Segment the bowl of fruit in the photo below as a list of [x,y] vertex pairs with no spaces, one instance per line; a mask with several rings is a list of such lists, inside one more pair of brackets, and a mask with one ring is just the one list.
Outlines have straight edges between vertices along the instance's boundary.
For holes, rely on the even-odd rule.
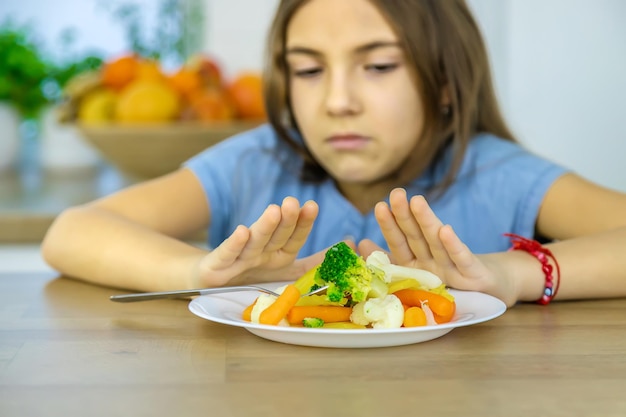
[[175,170],[186,160],[205,149],[237,133],[254,128],[265,121],[261,75],[256,72],[242,72],[227,80],[215,59],[202,55],[194,56],[174,71],[165,72],[157,61],[130,54],[106,61],[100,69],[80,74],[68,82],[64,90],[64,100],[58,107],[58,117],[61,122],[75,123],[85,140],[99,152],[103,158],[127,176],[138,179],[152,178]]

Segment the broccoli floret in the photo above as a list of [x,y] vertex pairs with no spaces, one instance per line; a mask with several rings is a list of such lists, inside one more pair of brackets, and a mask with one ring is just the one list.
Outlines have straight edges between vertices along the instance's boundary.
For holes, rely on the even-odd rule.
[[316,281],[318,285],[329,285],[326,293],[329,300],[336,302],[346,298],[349,304],[365,301],[368,296],[383,297],[387,294],[387,288],[382,279],[382,271],[372,269],[368,266],[363,258],[355,253],[353,249],[343,242],[339,242],[331,247],[326,253],[325,258],[317,270],[316,275]]
[[324,324],[324,320],[317,318],[307,317],[302,320],[302,323],[304,327],[311,328],[318,328],[323,326]]

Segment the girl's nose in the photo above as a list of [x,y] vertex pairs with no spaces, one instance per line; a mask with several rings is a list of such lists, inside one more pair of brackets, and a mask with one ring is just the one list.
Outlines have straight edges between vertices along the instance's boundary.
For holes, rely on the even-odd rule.
[[360,111],[360,106],[355,89],[355,84],[348,74],[334,74],[328,78],[327,84],[326,105],[327,113],[332,116],[342,116],[355,114]]

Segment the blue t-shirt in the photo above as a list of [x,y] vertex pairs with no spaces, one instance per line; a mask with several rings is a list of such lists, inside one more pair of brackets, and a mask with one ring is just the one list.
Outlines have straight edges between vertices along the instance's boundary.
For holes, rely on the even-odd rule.
[[[343,239],[351,238],[357,242],[367,237],[386,249],[387,247],[373,213],[362,214],[343,197],[330,179],[320,183],[304,183],[299,178],[301,159],[289,146],[279,139],[270,125],[264,125],[253,130],[236,135],[204,151],[186,162],[185,166],[193,171],[200,181],[207,195],[211,212],[211,224],[208,231],[209,247],[216,247],[241,224],[248,226],[255,222],[269,204],[280,204],[285,197],[294,196],[302,204],[308,200],[315,200],[319,206],[319,214],[312,231],[299,256],[304,257],[324,249]],[[429,202],[433,210],[443,223],[452,225],[458,235],[475,254],[507,250],[511,242],[502,233],[514,233],[527,237],[533,236],[539,208],[547,190],[559,176],[567,172],[564,168],[534,155],[519,145],[488,134],[480,134],[471,140],[461,168],[454,183],[441,197]],[[408,196],[422,194],[447,171],[446,160],[438,169],[425,173],[406,188]]]

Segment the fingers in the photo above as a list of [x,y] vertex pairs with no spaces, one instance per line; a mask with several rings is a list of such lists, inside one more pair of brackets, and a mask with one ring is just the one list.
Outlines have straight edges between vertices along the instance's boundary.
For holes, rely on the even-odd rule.
[[[423,225],[424,217],[419,215],[422,211],[415,211],[415,205],[416,199],[428,206],[425,200],[422,196],[413,197],[409,203],[407,199],[406,191],[399,192],[394,190],[390,196],[390,202],[392,211],[400,228],[406,236],[407,244],[411,251],[418,260],[426,260],[432,258],[432,253],[429,242],[424,233]],[[422,207],[418,205],[418,209]]]
[[473,269],[476,265],[476,257],[470,250],[461,240],[456,234],[450,225],[445,225],[440,230],[439,234],[441,242],[446,253],[450,260],[456,267],[459,271],[460,275],[465,276],[472,276],[474,272]]
[[292,230],[292,232],[286,241],[282,246],[282,250],[285,252],[296,256],[299,251],[306,241],[311,231],[319,211],[318,204],[312,201],[307,201],[300,210],[296,225]]
[[264,251],[273,251],[282,248],[292,235],[297,224],[301,212],[299,202],[294,198],[288,198],[290,197],[284,199],[280,209],[281,218],[280,222],[274,231],[269,241],[264,247]]
[[250,228],[251,236],[239,258],[244,260],[279,251],[295,256],[305,242],[312,228],[318,213],[318,205],[310,200],[300,207],[298,200],[292,197],[286,197],[280,207],[275,205],[269,206],[261,216]]
[[211,258],[215,264],[212,267],[217,270],[225,268],[233,264],[239,257],[246,246],[250,237],[250,230],[244,226],[238,226],[233,233],[211,252]]
[[416,221],[421,232],[421,240],[413,244],[409,243],[418,257],[418,253],[423,257],[428,256],[424,246],[427,246],[429,254],[441,265],[449,264],[451,261],[449,255],[440,238],[440,232],[444,226],[440,219],[436,216],[426,201],[422,195],[412,197],[410,201],[410,209],[413,216]]
[[406,191],[402,189],[394,189],[390,194],[390,203],[388,207],[385,203],[379,203],[375,208],[375,214],[383,235],[396,261],[400,264],[405,264],[415,259],[422,260],[427,260],[433,258],[428,241],[425,237],[420,224],[420,220],[415,214],[407,199]]
[[451,226],[447,225],[441,228],[440,233],[440,238],[443,245],[444,246],[453,265],[449,270],[455,272],[447,274],[446,284],[456,289],[485,292],[495,296],[501,299],[510,306],[517,300],[515,284],[511,281],[495,276],[492,270],[493,266],[490,269],[483,261],[487,260],[489,256],[484,256],[480,259],[463,243],[453,230]]
[[366,259],[371,253],[375,251],[378,251],[387,252],[378,245],[372,241],[368,239],[364,239],[359,242],[357,249],[357,252]]
[[[408,202],[406,192],[402,189],[395,189],[390,193],[389,206],[380,202],[375,209],[375,214],[395,262],[402,265],[414,262],[421,264],[436,262],[439,268],[450,267],[453,263],[448,251],[441,239],[440,234],[444,226],[440,219],[436,216],[423,196],[413,196]],[[463,244],[457,239],[457,244]],[[453,231],[452,236],[456,237]]]
[[274,204],[270,204],[256,222],[250,226],[250,237],[239,258],[244,260],[256,257],[260,254],[273,237],[281,223],[282,217],[282,208]]
[[393,253],[396,260],[400,265],[411,261],[415,258],[415,256],[408,243],[407,236],[397,222],[391,208],[386,203],[380,202],[375,206],[374,213],[384,238],[387,243],[391,253]]

